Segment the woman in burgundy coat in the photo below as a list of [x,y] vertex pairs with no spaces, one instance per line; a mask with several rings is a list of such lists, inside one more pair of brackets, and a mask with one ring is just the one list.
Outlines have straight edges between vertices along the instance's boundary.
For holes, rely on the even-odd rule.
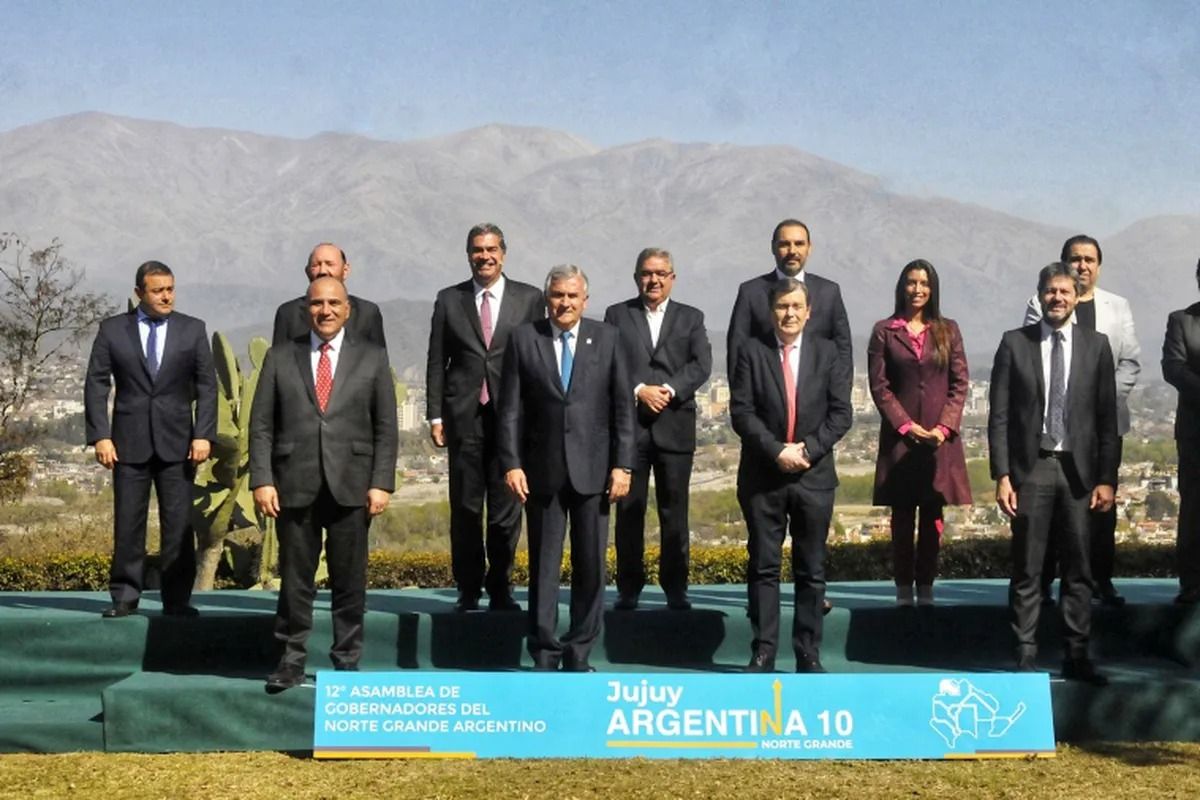
[[[919,259],[904,266],[896,286],[894,315],[875,324],[868,348],[868,375],[872,397],[882,415],[873,503],[890,506],[894,572],[898,605],[912,606],[914,578],[919,605],[931,605],[945,505],[971,504],[972,500],[959,428],[968,387],[968,367],[957,323],[940,315],[938,274],[929,262]],[[917,540],[914,565],[914,527]]]

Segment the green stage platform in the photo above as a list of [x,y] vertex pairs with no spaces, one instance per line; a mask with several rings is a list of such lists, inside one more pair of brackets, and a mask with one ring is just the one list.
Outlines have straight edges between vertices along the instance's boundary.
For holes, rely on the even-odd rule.
[[[271,631],[275,594],[245,591],[204,593],[194,598],[203,615],[193,619],[162,617],[154,593],[145,597],[139,615],[113,621],[99,618],[109,599],[103,593],[0,593],[0,752],[54,752],[84,750],[135,752],[242,750],[304,751],[310,748],[314,694],[310,686],[268,697],[262,683],[277,658]],[[1100,689],[1051,679],[1057,739],[1061,741],[1200,740],[1200,609],[1172,606],[1176,583],[1164,580],[1122,580],[1118,587],[1130,600],[1126,607],[1095,609],[1092,654],[1113,683]],[[947,581],[937,585],[938,606],[918,609],[896,609],[890,583],[841,583],[829,587],[835,609],[827,616],[822,658],[830,672],[995,671],[1012,668],[1005,581]],[[519,670],[531,667],[524,649],[524,613],[453,613],[453,590],[403,590],[370,593],[364,670]],[[591,661],[600,671],[643,672],[686,670],[738,673],[748,658],[750,637],[743,586],[701,586],[692,588],[692,612],[668,612],[656,590],[648,590],[636,612],[606,612],[604,636]],[[328,593],[321,593],[310,648],[310,672],[329,667]],[[1039,638],[1043,643],[1041,666],[1056,674],[1060,659],[1057,609],[1045,609]],[[781,653],[777,666],[785,672],[793,666],[789,653]],[[791,628],[786,602],[782,630]]]

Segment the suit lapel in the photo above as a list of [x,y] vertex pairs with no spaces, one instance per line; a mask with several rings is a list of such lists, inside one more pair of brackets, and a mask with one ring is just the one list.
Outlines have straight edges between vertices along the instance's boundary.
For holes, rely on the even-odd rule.
[[[483,333],[478,311],[476,308],[474,300],[474,284],[469,281],[462,287],[460,298],[460,302],[465,316],[478,339],[480,345],[485,347]],[[493,326],[493,335],[496,330]]]
[[785,385],[782,370],[782,364],[781,349],[777,343],[773,346],[769,346],[764,343],[762,353],[767,365],[767,373],[769,374],[775,388],[775,396],[780,400],[783,417],[786,423],[787,400]]
[[[340,398],[345,392],[339,391],[339,387],[345,384],[350,378],[362,359],[362,347],[357,347],[348,337],[343,336],[341,350],[338,354],[337,368],[333,379],[333,383],[325,414],[327,415],[333,411]],[[315,385],[312,392],[315,403]]]
[[304,340],[296,339],[293,343],[294,356],[302,383],[309,399],[315,408],[317,407],[311,353],[310,339],[306,336]]
[[[652,354],[657,352],[663,347],[665,342],[669,341],[672,330],[676,323],[679,311],[677,305],[673,302],[668,302],[660,329],[658,338],[653,348]],[[647,331],[649,334],[649,327],[647,321]]]
[[552,384],[560,395],[563,395],[558,360],[556,356],[553,342],[560,330],[547,320],[544,329],[539,323],[538,327],[540,335],[537,340],[537,346],[545,368]]
[[[167,319],[165,334],[166,338],[163,344],[163,354],[159,366],[158,372],[161,377],[166,370],[173,366],[183,338],[181,334],[185,325],[180,322],[178,315],[173,314]],[[164,331],[160,328],[159,335],[164,335]]]
[[129,312],[126,325],[126,333],[133,351],[139,357],[145,377],[150,381],[150,375],[146,357],[141,343],[137,313],[136,308],[133,312]]
[[649,325],[644,308],[640,300],[636,298],[625,306],[631,324],[636,332],[638,338],[648,355],[653,355],[655,348],[652,343]]
[[574,354],[574,362],[568,394],[575,394],[588,390],[587,383],[587,376],[594,373],[598,352],[592,337],[593,329],[587,320],[582,320],[577,332],[578,336]]
[[516,327],[523,321],[517,318],[520,310],[519,305],[515,300],[515,293],[509,293],[510,286],[505,289],[509,296],[509,302],[501,302],[499,314],[494,317],[493,341],[502,328],[507,329],[511,329]]

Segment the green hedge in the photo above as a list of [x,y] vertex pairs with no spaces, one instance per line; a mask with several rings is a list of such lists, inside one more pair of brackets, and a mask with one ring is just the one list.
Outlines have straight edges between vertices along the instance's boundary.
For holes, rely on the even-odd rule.
[[[100,591],[108,587],[109,556],[94,554],[62,554],[47,558],[0,558],[0,591],[44,591],[49,590]],[[450,587],[453,583],[448,553],[405,553],[378,551],[370,553],[367,572],[368,588],[375,589]],[[1010,539],[998,537],[948,541],[942,549],[939,562],[940,579],[1007,578],[1011,574]],[[874,541],[863,544],[835,544],[828,549],[827,576],[830,581],[891,580],[890,542]],[[745,582],[746,554],[744,546],[692,546],[689,582],[695,586]],[[1116,560],[1118,577],[1175,577],[1173,545],[1120,544]],[[657,583],[659,548],[649,547],[645,559],[648,585]],[[528,585],[528,554],[518,552],[513,579],[516,585]],[[569,558],[563,557],[562,582],[570,581]],[[608,575],[615,573],[615,552],[608,549]],[[148,567],[153,568],[154,556],[148,556]]]

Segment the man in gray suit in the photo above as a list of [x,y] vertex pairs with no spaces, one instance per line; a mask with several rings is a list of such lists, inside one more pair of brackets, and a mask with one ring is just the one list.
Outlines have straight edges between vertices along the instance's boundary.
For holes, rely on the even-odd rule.
[[[307,335],[310,329],[310,319],[307,295],[281,303],[276,312],[273,325],[272,344],[276,346]],[[372,342],[386,349],[386,344],[381,313],[376,303],[354,296],[349,296],[350,312],[348,323],[348,332],[354,339]],[[305,273],[310,282],[322,277],[332,277],[344,283],[351,270],[344,251],[333,243],[323,242],[314,247],[305,266]]]
[[[508,488],[525,507],[529,538],[530,574],[528,648],[537,670],[592,671],[587,658],[601,628],[609,504],[627,495],[635,459],[632,387],[616,327],[582,318],[588,295],[587,276],[575,265],[555,266],[547,276],[544,292],[550,318],[521,326],[511,335],[505,359],[499,406],[499,456]],[[561,639],[556,635],[562,554],[568,519],[570,523],[572,582],[569,629]]]
[[385,349],[375,344],[355,339],[345,330],[350,304],[343,283],[333,277],[319,277],[310,284],[307,294],[311,329],[308,339],[298,339],[270,349],[262,367],[251,413],[250,450],[250,481],[258,511],[277,520],[282,584],[277,608],[275,635],[284,645],[283,657],[265,685],[271,694],[302,684],[315,592],[314,580],[324,533],[332,604],[334,640],[330,655],[336,670],[356,670],[362,652],[368,520],[385,510],[395,486],[395,465],[398,443],[395,389]]
[[1040,605],[1040,574],[1053,525],[1062,567],[1061,611],[1065,643],[1063,678],[1102,685],[1108,681],[1096,671],[1088,655],[1091,620],[1091,593],[1089,512],[1105,512],[1112,506],[1117,478],[1117,423],[1113,358],[1107,337],[1070,322],[1079,292],[1077,275],[1069,265],[1057,261],[1043,268],[1039,275],[1042,321],[1004,333],[995,357],[991,379],[988,433],[991,473],[996,482],[996,498],[1001,511],[1011,519],[1014,566],[1009,592],[1019,671],[1036,670],[1036,636]]
[[[1102,333],[1108,338],[1114,361],[1117,398],[1118,442],[1117,459],[1120,464],[1123,437],[1131,428],[1128,396],[1136,384],[1140,369],[1140,352],[1129,302],[1124,298],[1098,287],[1103,255],[1099,242],[1090,236],[1079,235],[1069,238],[1063,245],[1059,260],[1076,270],[1082,288],[1072,318],[1074,324]],[[1106,605],[1123,606],[1126,599],[1118,593],[1112,581],[1115,553],[1116,504],[1106,511],[1094,511],[1090,516],[1092,577],[1095,583],[1094,599]],[[1043,597],[1047,603],[1051,602],[1050,586],[1056,574],[1056,548],[1049,548],[1042,576]],[[1042,318],[1040,299],[1036,295],[1028,301],[1024,322],[1025,326],[1036,322]]]

